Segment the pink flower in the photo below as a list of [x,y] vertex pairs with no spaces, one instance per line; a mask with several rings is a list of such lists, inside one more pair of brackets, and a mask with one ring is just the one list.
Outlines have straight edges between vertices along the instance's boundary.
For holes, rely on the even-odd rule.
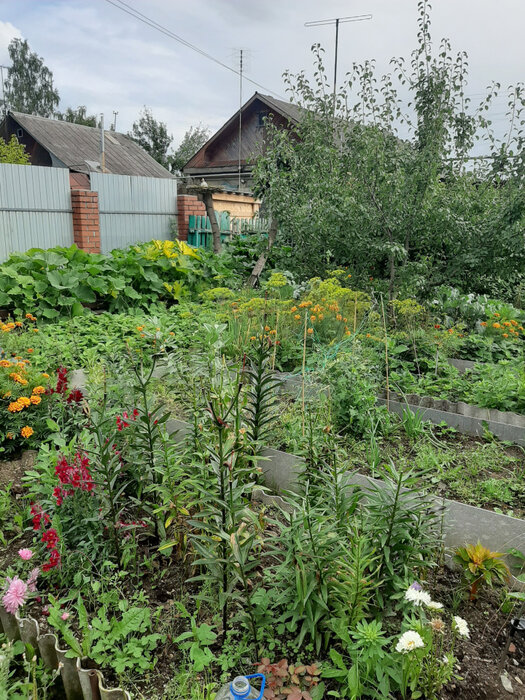
[[66,620],[70,617],[70,614],[67,612],[65,612],[61,614],[61,619],[65,621]]
[[18,608],[24,604],[28,587],[26,583],[17,576],[15,576],[12,580],[8,579],[9,588],[2,598],[2,604],[7,612],[13,614],[18,610]]
[[28,589],[30,592],[34,592],[37,590],[36,585],[37,579],[40,573],[40,569],[37,567],[32,570],[27,581],[27,585]]
[[19,556],[24,560],[28,561],[29,560],[33,557],[33,552],[31,549],[25,548],[18,550],[18,552]]

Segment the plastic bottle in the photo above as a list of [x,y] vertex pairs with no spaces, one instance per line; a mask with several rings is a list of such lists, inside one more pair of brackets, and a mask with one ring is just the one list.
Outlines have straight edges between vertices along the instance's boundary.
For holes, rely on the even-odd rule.
[[[265,678],[263,674],[253,674],[246,676],[239,676],[235,678],[230,682],[221,687],[214,700],[262,700],[265,686]],[[261,678],[261,687],[259,691],[253,688],[249,682],[254,678]]]

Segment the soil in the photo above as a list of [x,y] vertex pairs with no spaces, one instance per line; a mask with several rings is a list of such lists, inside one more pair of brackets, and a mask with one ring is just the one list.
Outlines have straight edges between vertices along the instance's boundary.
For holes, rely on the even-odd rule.
[[0,490],[6,488],[8,484],[11,484],[11,490],[15,493],[22,493],[22,478],[26,470],[31,469],[35,463],[37,455],[37,451],[31,450],[27,450],[9,460],[4,460],[0,461]]

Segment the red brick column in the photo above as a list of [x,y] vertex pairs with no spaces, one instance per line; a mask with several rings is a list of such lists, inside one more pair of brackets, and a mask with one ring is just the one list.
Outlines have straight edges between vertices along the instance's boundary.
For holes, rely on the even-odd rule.
[[94,192],[84,189],[71,190],[71,198],[73,214],[73,221],[74,243],[81,249],[91,253],[101,253],[100,240],[100,229],[98,196],[98,192]]
[[179,240],[188,241],[189,217],[191,215],[206,215],[206,210],[204,202],[198,200],[198,198],[194,195],[178,195],[177,200],[177,215],[178,237]]

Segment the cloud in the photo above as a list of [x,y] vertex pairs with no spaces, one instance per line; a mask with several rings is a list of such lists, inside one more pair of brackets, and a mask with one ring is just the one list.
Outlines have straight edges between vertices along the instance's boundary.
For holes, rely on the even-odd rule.
[[6,66],[9,62],[8,45],[14,37],[22,37],[22,32],[12,24],[9,22],[0,21],[0,64]]

